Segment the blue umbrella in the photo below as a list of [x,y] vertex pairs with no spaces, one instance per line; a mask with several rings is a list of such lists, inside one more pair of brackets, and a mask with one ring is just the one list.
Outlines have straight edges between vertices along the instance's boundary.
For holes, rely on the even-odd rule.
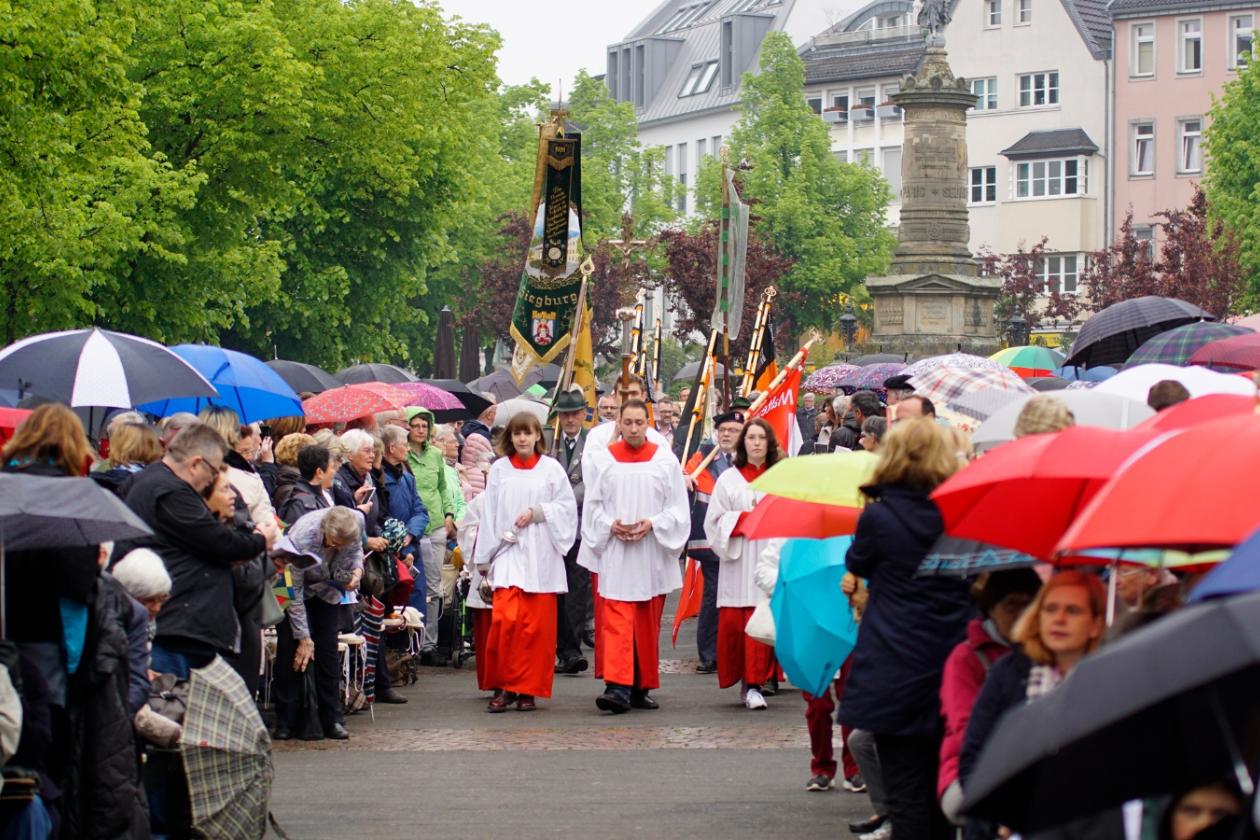
[[1069,381],[1102,382],[1115,375],[1117,371],[1116,367],[1106,366],[1096,366],[1087,368],[1075,366],[1065,366],[1055,370],[1054,375]]
[[285,416],[295,416],[303,413],[300,399],[291,387],[273,370],[260,360],[240,352],[204,345],[179,345],[170,349],[206,378],[219,392],[219,397],[178,397],[136,406],[139,410],[161,417],[181,412],[197,413],[209,404],[232,408],[245,423]]
[[790,539],[781,547],[779,579],[771,599],[771,608],[776,630],[776,657],[793,684],[816,696],[823,695],[856,644],[858,627],[839,585],[845,572],[845,553],[852,540],[850,535],[823,540]]
[[1246,593],[1260,589],[1260,530],[1257,530],[1246,540],[1238,545],[1227,560],[1219,565],[1210,572],[1195,586],[1188,599],[1191,604],[1210,599]]
[[964,578],[977,576],[982,573],[1030,567],[1038,562],[1036,558],[1018,551],[967,539],[944,535],[934,545],[917,570],[915,577],[931,577],[935,576]]

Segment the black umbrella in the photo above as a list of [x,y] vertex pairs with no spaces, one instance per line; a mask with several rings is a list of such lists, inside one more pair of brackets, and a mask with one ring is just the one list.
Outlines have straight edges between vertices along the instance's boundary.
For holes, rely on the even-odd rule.
[[200,373],[181,357],[157,342],[131,335],[93,328],[82,330],[48,333],[23,339],[0,351],[0,389],[17,389],[19,400],[33,394],[72,406],[128,408],[173,397],[216,397],[219,393]]
[[439,314],[437,336],[434,357],[434,375],[438,378],[453,378],[455,374],[455,327],[453,314],[449,306],[444,306]]
[[904,364],[907,358],[902,355],[882,353],[863,355],[847,363],[862,367],[875,364],[888,363],[895,363]]
[[475,327],[470,323],[464,325],[461,340],[459,363],[459,374],[458,379],[463,382],[469,382],[481,375],[481,350],[478,341]]
[[367,363],[346,368],[337,372],[335,376],[341,384],[359,384],[371,382],[395,383],[413,381],[418,381],[418,377],[399,367],[392,365],[380,363]]
[[[703,359],[699,361],[690,362],[682,366],[674,376],[672,381],[677,381],[681,379],[694,379],[696,375],[703,363]],[[715,365],[715,377],[719,378],[723,377],[725,373],[723,365],[719,363]]]
[[1025,384],[1040,392],[1056,391],[1065,389],[1069,384],[1068,380],[1055,376],[1047,376],[1043,377],[1032,377],[1025,380]]
[[1178,299],[1155,296],[1145,296],[1120,302],[1107,307],[1086,321],[1072,346],[1070,354],[1064,365],[1089,367],[1122,364],[1146,341],[1156,335],[1179,326],[1201,320],[1217,320],[1210,313],[1192,304]]
[[[473,416],[477,417],[489,407],[491,403],[464,383],[451,379],[426,379],[421,381],[453,394]],[[449,422],[440,417],[441,412],[435,412],[435,421],[440,422]]]
[[518,385],[509,370],[505,368],[499,368],[489,374],[469,382],[468,387],[476,393],[492,393],[499,402],[521,396],[527,388],[542,381],[544,372],[537,366],[528,372],[522,383]]
[[1166,794],[1236,775],[1243,766],[1239,745],[1248,729],[1260,721],[1260,596],[1260,592],[1185,608],[1122,638],[1080,662],[1061,685],[1042,698],[1008,713],[992,734],[966,786],[964,811],[1023,832],[1037,831],[1098,813],[1136,798]]
[[293,361],[281,360],[270,360],[265,363],[270,367],[295,391],[299,393],[306,392],[318,394],[330,389],[340,387],[343,383],[330,373],[316,366]]

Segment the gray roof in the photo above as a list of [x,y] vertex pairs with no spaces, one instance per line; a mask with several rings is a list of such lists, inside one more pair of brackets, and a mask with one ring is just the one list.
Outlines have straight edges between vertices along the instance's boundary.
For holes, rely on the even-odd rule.
[[857,45],[819,47],[802,53],[807,85],[905,75],[917,70],[925,51],[924,41],[912,42],[899,41],[889,44],[869,43]]
[[1112,18],[1128,18],[1146,16],[1154,14],[1175,14],[1195,11],[1249,9],[1254,8],[1255,4],[1252,0],[1235,0],[1231,3],[1226,0],[1112,0],[1108,8]]
[[1088,136],[1084,130],[1078,128],[1030,132],[1013,145],[999,153],[1011,159],[1030,158],[1040,158],[1056,156],[1093,155],[1100,149]]
[[[1111,29],[1111,20],[1108,10],[1108,0],[1060,0],[1063,6],[1093,58],[1098,59],[1106,59],[1111,57],[1112,44]],[[952,0],[950,7],[951,13],[955,10],[958,0]]]
[[[665,0],[628,35],[619,45],[649,37],[667,38],[679,42],[680,46],[656,95],[636,111],[639,125],[685,117],[712,111],[730,110],[742,100],[739,82],[725,89],[717,80],[706,93],[684,97],[678,95],[693,65],[719,60],[721,19],[736,8],[745,6],[748,0],[717,0],[692,24],[683,29],[657,34],[681,7],[694,4],[698,0]],[[780,0],[773,5],[763,7],[759,5],[742,13],[771,18],[770,32],[782,30],[785,20],[798,0]],[[755,59],[744,69],[756,69]]]

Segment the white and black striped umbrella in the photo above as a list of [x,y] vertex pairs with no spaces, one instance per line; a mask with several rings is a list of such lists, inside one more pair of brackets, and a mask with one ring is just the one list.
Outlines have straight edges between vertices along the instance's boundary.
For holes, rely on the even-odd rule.
[[0,351],[0,389],[16,389],[22,396],[35,395],[79,406],[130,408],[140,404],[175,397],[218,396],[217,390],[192,366],[160,343],[131,335],[94,328],[41,334],[23,339]]

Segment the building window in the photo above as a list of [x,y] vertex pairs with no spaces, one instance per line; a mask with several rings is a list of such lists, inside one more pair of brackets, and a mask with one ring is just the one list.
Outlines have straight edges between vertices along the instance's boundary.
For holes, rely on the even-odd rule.
[[1059,75],[1057,71],[1050,71],[1019,75],[1019,105],[1023,108],[1059,104]]
[[1198,19],[1180,21],[1178,26],[1179,36],[1179,55],[1178,72],[1185,73],[1197,73],[1202,71],[1202,21]]
[[673,146],[665,146],[663,158],[664,160],[664,171],[666,175],[672,176],[674,172],[673,157],[674,150]]
[[1069,158],[1040,161],[1023,162],[1016,164],[1015,197],[1019,199],[1070,196],[1087,194],[1088,161],[1078,158]]
[[872,167],[873,149],[860,149],[853,152],[853,159],[855,163],[868,167]]
[[1232,69],[1238,69],[1248,65],[1252,55],[1254,39],[1254,18],[1252,14],[1232,16],[1229,20],[1229,47],[1228,66]]
[[1138,77],[1149,77],[1155,74],[1155,27],[1153,23],[1140,23],[1131,25],[1132,39],[1132,65],[1130,69],[1131,75]]
[[1156,248],[1154,234],[1154,228],[1148,225],[1146,226],[1136,226],[1132,229],[1134,238],[1137,242],[1142,243],[1143,252],[1148,262],[1154,263],[1156,254]]
[[811,111],[817,115],[822,113],[822,96],[807,97],[807,103]]
[[734,73],[734,53],[733,20],[724,20],[721,25],[720,57],[721,67],[722,87],[729,87],[733,85],[735,80]]
[[707,138],[701,138],[696,141],[696,155],[697,171],[699,171],[703,160],[707,154]]
[[716,135],[712,137],[711,142],[712,154],[715,156],[719,156],[721,151],[723,138],[722,135]]
[[717,75],[719,63],[715,60],[702,64],[693,65],[680,91],[679,96],[684,97],[705,93],[709,91]]
[[1058,291],[1064,294],[1076,294],[1078,286],[1079,269],[1082,261],[1080,255],[1074,254],[1048,254],[1043,257],[1041,272],[1043,287],[1047,293]]
[[889,184],[894,201],[900,201],[900,197],[902,185],[902,151],[900,147],[882,149],[882,174]]
[[1200,117],[1181,119],[1178,125],[1179,145],[1178,172],[1184,174],[1200,173],[1202,169],[1202,121]]
[[970,168],[970,204],[988,204],[996,202],[997,189],[996,182],[996,166]]
[[618,81],[618,57],[619,55],[617,51],[611,51],[608,55],[607,86],[613,99],[617,99],[619,94]]
[[833,151],[833,155],[842,163],[848,163],[848,150],[837,150]]
[[677,196],[677,210],[682,213],[686,213],[687,207],[688,163],[688,143],[678,143],[677,148],[677,176],[680,189]]
[[1000,27],[1002,20],[1002,0],[985,0],[985,12],[986,26],[990,28]]
[[641,45],[635,47],[635,59],[634,104],[637,106],[643,106],[645,99],[645,76],[646,70],[645,51],[645,47]]
[[979,111],[992,110],[997,109],[997,77],[988,77],[986,78],[976,78],[971,80],[971,91],[977,98],[977,102],[974,108]]
[[832,108],[835,110],[849,111],[849,97],[847,93],[845,94],[832,95]]
[[622,50],[622,58],[621,62],[622,70],[620,77],[621,86],[622,90],[620,98],[621,101],[632,101],[632,83],[633,81],[631,59],[631,51],[628,47]]
[[677,10],[658,31],[658,34],[662,34],[682,30],[696,23],[714,2],[714,0],[706,0],[702,2],[686,5]]
[[1131,129],[1132,144],[1130,174],[1134,176],[1146,176],[1153,175],[1155,165],[1154,161],[1155,145],[1154,122],[1139,122],[1132,124]]
[[1032,21],[1032,0],[1017,0],[1018,19],[1018,23],[1022,25],[1030,24]]

